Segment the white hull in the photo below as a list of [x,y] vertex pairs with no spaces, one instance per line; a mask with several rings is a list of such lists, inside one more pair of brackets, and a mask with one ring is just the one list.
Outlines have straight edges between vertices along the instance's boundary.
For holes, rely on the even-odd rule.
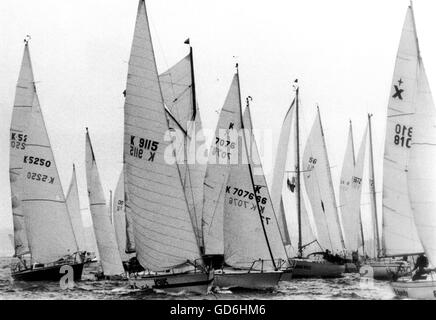
[[239,288],[257,290],[268,290],[273,289],[277,287],[283,272],[279,271],[264,272],[252,271],[226,270],[222,271],[216,269],[215,274],[214,286],[221,288]]
[[425,299],[436,300],[436,280],[421,280],[413,281],[410,279],[406,280],[401,280],[391,283],[393,290],[398,297],[401,297],[415,299]]
[[[292,278],[333,278],[342,277],[342,275],[345,271],[345,265],[339,265],[324,261],[318,261],[306,259],[292,259],[294,266],[292,274]],[[281,281],[291,281],[290,275],[284,274]]]
[[130,278],[129,283],[134,289],[149,290],[162,290],[166,292],[173,293],[187,292],[188,293],[205,294],[209,293],[214,279],[213,273],[208,274],[206,273],[182,273],[178,274],[158,275],[146,275]]
[[393,280],[394,276],[401,277],[407,274],[410,270],[410,266],[408,263],[400,261],[375,261],[364,265],[363,264],[359,271],[361,277],[365,277],[372,278],[378,280],[385,280],[389,281]]

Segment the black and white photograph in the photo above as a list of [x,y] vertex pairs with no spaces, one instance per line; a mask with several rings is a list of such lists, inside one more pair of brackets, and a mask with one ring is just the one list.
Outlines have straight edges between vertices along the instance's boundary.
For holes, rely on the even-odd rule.
[[[269,0],[20,0],[0,0],[0,300],[164,300],[173,303],[159,311],[170,316],[269,316],[263,300],[280,300],[284,306],[292,300],[399,300],[436,300],[436,110],[431,93],[436,84],[436,2],[425,0]],[[187,308],[174,301],[221,301],[220,305]],[[248,304],[228,305],[221,302],[244,300]]]

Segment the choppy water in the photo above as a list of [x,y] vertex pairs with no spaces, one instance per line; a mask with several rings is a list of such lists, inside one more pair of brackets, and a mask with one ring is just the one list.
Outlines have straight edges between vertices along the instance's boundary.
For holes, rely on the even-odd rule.
[[[131,289],[126,281],[104,281],[84,280],[75,283],[74,289],[62,290],[59,284],[46,282],[30,283],[13,281],[10,275],[9,258],[0,258],[0,300],[16,299],[20,300],[29,299],[65,299],[72,300],[83,299],[87,300],[110,299],[215,299],[240,299],[244,300],[248,299],[303,300],[358,299],[372,300],[389,299],[396,299],[388,282],[375,281],[371,283],[362,283],[358,274],[349,274],[342,278],[336,279],[296,279],[291,282],[280,282],[278,289],[273,292],[241,291],[233,292],[229,290],[203,296],[185,294],[171,295],[160,293],[146,293]],[[85,268],[84,277],[92,278],[89,275],[90,270]]]

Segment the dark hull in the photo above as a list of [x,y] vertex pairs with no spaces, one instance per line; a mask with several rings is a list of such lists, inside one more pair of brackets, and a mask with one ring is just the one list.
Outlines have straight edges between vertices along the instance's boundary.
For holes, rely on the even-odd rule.
[[[39,268],[37,269],[32,269],[15,272],[11,273],[14,280],[21,281],[59,281],[64,274],[59,273],[62,266],[67,264],[61,264],[59,265]],[[84,263],[77,264],[68,264],[73,268],[74,274],[74,281],[80,281],[81,279]]]

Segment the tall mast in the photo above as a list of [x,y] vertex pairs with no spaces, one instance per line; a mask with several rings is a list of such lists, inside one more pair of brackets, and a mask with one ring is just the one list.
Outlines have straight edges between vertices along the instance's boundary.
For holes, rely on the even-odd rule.
[[370,178],[372,181],[372,190],[371,190],[374,206],[375,233],[377,248],[377,257],[380,257],[381,252],[381,248],[379,230],[378,222],[377,205],[376,197],[375,184],[374,162],[373,149],[372,132],[372,128],[371,121],[372,115],[368,114],[369,139],[370,145],[370,151],[369,149],[370,155],[371,176]]
[[300,167],[300,139],[299,135],[300,131],[299,126],[299,92],[298,79],[294,81],[297,83],[295,101],[296,99],[296,150],[297,154],[296,158],[296,166],[297,180],[296,178],[297,186],[297,201],[298,223],[298,253],[299,257],[302,257],[303,251],[302,243],[301,212],[301,198]]
[[[247,161],[251,180],[256,205],[262,227],[264,234],[266,242],[270,255],[274,269],[278,271],[270,245],[262,216],[258,201],[256,196],[255,191],[256,190],[252,170],[251,165],[251,161]],[[241,130],[245,147],[247,160],[251,159],[249,156],[245,134],[245,130],[244,126],[242,108],[242,103],[240,87],[239,75],[239,71],[238,64],[236,64],[238,83],[238,88],[240,104]],[[249,97],[246,100],[246,106],[249,107]]]
[[110,191],[110,195],[109,206],[110,217],[112,224],[114,224],[114,220],[113,213],[114,215],[113,208],[112,204],[113,202],[113,194],[111,189]]
[[185,44],[188,44],[190,48],[190,61],[191,69],[192,89],[193,109],[192,121],[196,120],[197,112],[196,91],[195,81],[194,64],[193,53],[193,49],[191,45],[190,44],[190,40],[189,38],[186,42],[185,40]]

